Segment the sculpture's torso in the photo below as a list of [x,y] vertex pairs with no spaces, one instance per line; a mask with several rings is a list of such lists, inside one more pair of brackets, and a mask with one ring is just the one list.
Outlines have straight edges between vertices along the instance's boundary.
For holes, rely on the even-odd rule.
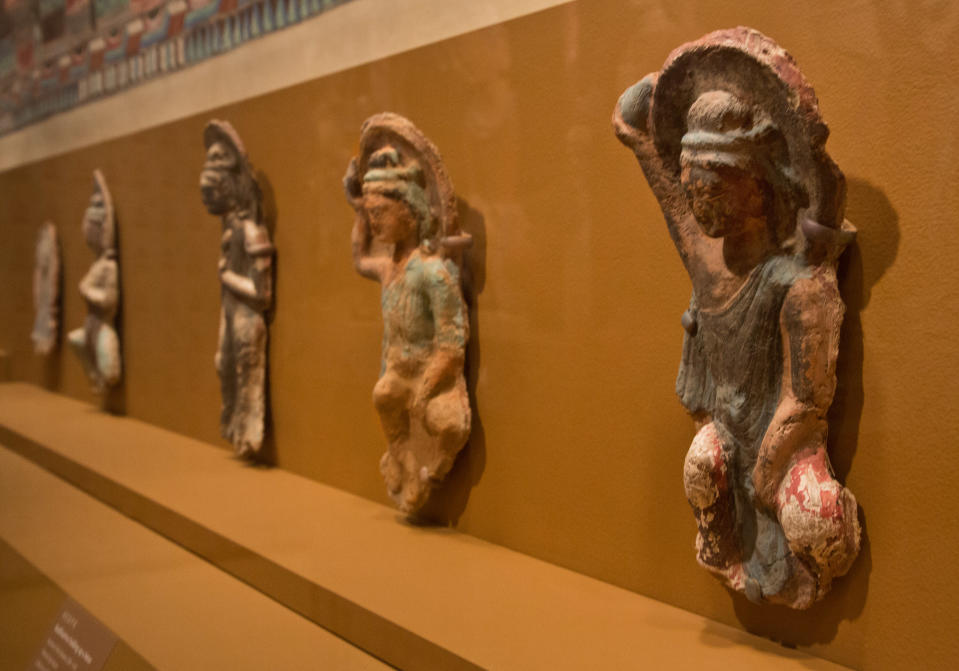
[[117,295],[117,263],[110,255],[104,254],[97,258],[88,271],[82,283],[88,283],[96,290],[103,290],[111,298],[101,304],[87,300],[87,314],[84,324],[88,345],[91,349],[91,356],[102,360],[112,355],[108,352],[97,352],[103,345],[98,332],[104,328],[114,331],[118,304]]
[[[251,244],[261,244],[258,240],[250,241],[251,234],[261,238],[266,236],[260,225],[234,215],[228,215],[224,220],[224,230],[221,242],[221,257],[226,261],[226,269],[243,278],[252,278],[255,259],[248,251]],[[236,294],[223,285],[221,294],[223,310],[231,315],[235,314],[250,318],[263,319],[262,310],[253,305],[250,300]]]
[[[381,299],[384,327],[383,350],[383,368],[397,368],[406,376],[417,374],[437,346],[464,348],[466,340],[465,327],[465,311],[459,292],[459,270],[453,262],[436,257],[423,257],[417,249],[412,253],[402,269],[383,285]],[[441,325],[440,332],[435,331],[437,323]]]
[[740,289],[721,309],[707,310],[698,307],[695,294],[691,299],[690,310],[695,320],[695,330],[684,338],[683,356],[677,380],[677,392],[687,410],[710,417],[725,449],[735,503],[735,517],[746,576],[759,583],[764,594],[777,594],[794,575],[794,560],[778,520],[756,507],[752,476],[761,444],[778,405],[783,379],[783,343],[780,331],[780,315],[784,299],[796,280],[809,275],[806,266],[792,257],[773,256],[754,269]]
[[779,399],[779,389],[782,383],[783,352],[779,317],[784,298],[795,280],[807,274],[805,266],[791,257],[773,256],[754,269],[742,286],[723,307],[713,310],[700,309],[695,293],[691,299],[690,310],[696,321],[696,333],[685,337],[683,357],[677,382],[677,392],[690,412],[708,414],[734,444],[737,464],[748,475],[755,461],[759,446]]

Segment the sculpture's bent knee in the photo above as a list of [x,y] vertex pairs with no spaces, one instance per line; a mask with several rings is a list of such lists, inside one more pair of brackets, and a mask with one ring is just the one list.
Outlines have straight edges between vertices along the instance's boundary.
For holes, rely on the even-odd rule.
[[372,397],[374,406],[381,415],[394,413],[401,409],[405,409],[407,397],[409,393],[407,387],[400,378],[393,373],[387,371],[374,385]]
[[457,442],[465,441],[468,436],[470,423],[470,410],[465,392],[455,388],[432,399],[427,406],[425,414],[426,425],[430,432],[445,439]]
[[104,324],[98,331],[96,347],[96,366],[106,386],[113,386],[119,381],[121,373],[121,367],[118,336],[116,330]]
[[702,427],[695,436],[687,453],[684,465],[684,483],[686,496],[693,509],[702,510],[714,504],[726,490],[726,465],[721,441],[714,424],[710,422]]
[[820,575],[820,582],[827,588],[832,578],[845,574],[858,554],[861,531],[857,515],[858,507],[854,495],[831,475],[824,449],[795,460],[780,486],[777,498],[780,523],[792,551],[812,562]]

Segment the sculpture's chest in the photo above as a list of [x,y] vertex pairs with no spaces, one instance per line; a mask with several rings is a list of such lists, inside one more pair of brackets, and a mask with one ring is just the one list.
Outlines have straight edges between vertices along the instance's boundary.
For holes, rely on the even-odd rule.
[[250,258],[246,251],[244,230],[242,225],[237,224],[226,227],[221,240],[221,254],[226,263],[227,269],[241,276],[247,276],[250,268]]
[[401,274],[383,287],[381,300],[384,324],[387,340],[392,343],[406,342],[412,344],[419,344],[433,340],[433,317],[428,294],[425,289],[421,270],[417,264],[411,262]]
[[713,414],[746,446],[760,437],[777,402],[782,383],[783,351],[780,323],[782,306],[789,289],[802,272],[800,267],[785,260],[774,259],[757,269],[733,299],[721,311],[698,310],[696,316],[697,329],[694,337],[699,341],[709,375],[714,386],[714,401]]

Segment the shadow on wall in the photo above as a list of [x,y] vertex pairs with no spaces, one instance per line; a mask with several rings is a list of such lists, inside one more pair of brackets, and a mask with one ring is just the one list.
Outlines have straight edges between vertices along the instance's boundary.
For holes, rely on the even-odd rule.
[[125,267],[122,251],[122,236],[121,217],[114,203],[114,235],[117,254],[117,310],[115,320],[119,350],[121,376],[118,383],[106,391],[102,400],[102,407],[106,412],[116,415],[126,415],[126,393],[128,372],[126,362],[127,363],[124,321],[124,288],[123,275]]
[[476,399],[476,389],[479,375],[481,342],[478,315],[478,298],[485,285],[486,249],[486,231],[484,216],[460,198],[458,202],[458,217],[462,229],[472,236],[472,245],[466,253],[463,274],[464,295],[468,306],[470,334],[466,355],[465,371],[471,414],[471,431],[467,444],[460,453],[442,485],[435,489],[419,514],[421,519],[444,526],[455,526],[466,507],[471,489],[477,485],[483,474],[486,459],[485,434]]
[[[842,297],[846,304],[846,314],[841,330],[837,369],[837,386],[833,403],[828,414],[829,426],[828,450],[837,478],[844,483],[850,471],[856,450],[864,396],[862,378],[864,354],[861,312],[869,303],[872,288],[896,259],[900,236],[897,213],[884,193],[878,188],[861,179],[851,178],[847,181],[847,218],[858,230],[857,237],[841,258],[837,273]],[[738,619],[748,631],[793,646],[828,643],[834,639],[841,621],[856,619],[864,609],[872,564],[865,509],[869,503],[860,500],[860,520],[862,527],[862,542],[860,554],[849,573],[835,582],[832,591],[820,602],[807,611],[794,611],[781,607],[760,606],[752,603],[739,594],[733,594],[734,608]]]
[[[266,363],[264,382],[264,431],[263,442],[259,452],[254,460],[242,459],[244,465],[255,467],[269,467],[278,465],[278,455],[273,426],[270,355],[271,343],[269,330],[277,313],[277,298],[280,293],[277,289],[277,267],[279,254],[274,253],[271,268],[272,304],[265,317],[267,333],[265,357]],[[271,243],[275,244],[276,239],[275,235],[278,216],[278,210],[275,198],[275,192],[267,175],[261,170],[255,169],[255,178],[260,191],[261,198],[260,202],[262,222],[267,230]]]
[[[48,390],[59,393],[62,374],[62,363],[61,350],[64,346],[63,338],[66,330],[64,322],[64,293],[65,283],[64,279],[62,246],[57,239],[57,253],[60,259],[61,269],[58,275],[57,295],[55,305],[57,320],[56,328],[54,334],[53,347],[49,353],[43,356],[41,386]],[[9,379],[9,372],[5,378],[0,370],[0,380]]]

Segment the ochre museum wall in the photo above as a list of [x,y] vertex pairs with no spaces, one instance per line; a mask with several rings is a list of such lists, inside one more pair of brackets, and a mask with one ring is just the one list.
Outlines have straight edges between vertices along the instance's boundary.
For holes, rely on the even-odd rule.
[[[125,384],[117,399],[128,415],[221,445],[217,432],[219,389],[212,361],[217,336],[219,224],[201,206],[197,187],[203,123],[212,116],[232,120],[270,184],[277,215],[277,308],[269,345],[274,445],[279,466],[374,500],[387,501],[376,465],[385,445],[369,396],[379,370],[379,288],[352,270],[348,246],[352,215],[339,186],[364,118],[388,109],[412,118],[440,147],[461,200],[465,228],[475,236],[470,384],[475,400],[474,433],[439,507],[460,530],[855,667],[949,669],[954,662],[959,518],[952,508],[959,467],[954,406],[959,363],[956,344],[959,238],[957,190],[957,36],[959,11],[950,4],[708,2],[590,2],[573,3],[267,95],[1,174],[0,346],[10,353],[11,376],[91,401],[79,363],[64,349],[46,365],[30,350],[32,249],[37,227],[45,218],[58,223],[63,244],[66,329],[81,324],[83,308],[76,286],[91,260],[78,229],[95,166],[103,170],[115,198],[120,230]],[[655,202],[632,155],[612,135],[608,117],[622,90],[659,66],[672,48],[711,30],[741,24],[756,27],[789,49],[815,87],[832,134],[827,148],[849,178],[848,215],[860,234],[840,266],[847,309],[830,441],[834,465],[864,509],[866,542],[856,566],[825,601],[804,614],[754,605],[728,592],[696,565],[692,546],[695,528],[681,485],[682,462],[694,429],[673,393],[689,285]]]

